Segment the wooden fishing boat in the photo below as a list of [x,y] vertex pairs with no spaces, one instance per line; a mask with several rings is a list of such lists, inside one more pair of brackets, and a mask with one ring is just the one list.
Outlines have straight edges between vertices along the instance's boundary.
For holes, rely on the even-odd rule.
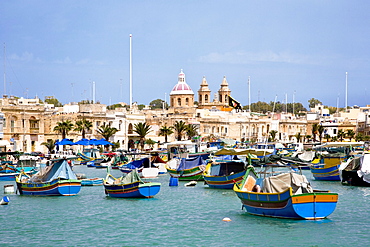
[[295,173],[285,173],[268,177],[262,180],[257,175],[253,167],[249,166],[241,182],[235,184],[233,189],[242,203],[242,207],[249,213],[254,215],[271,217],[295,219],[301,219],[314,220],[326,218],[335,210],[338,198],[338,194],[327,191],[323,191],[313,190],[309,184],[305,176]]
[[151,165],[151,159],[147,157],[144,158],[136,160],[134,160],[126,164],[119,167],[119,168],[123,173],[127,174],[134,170],[138,170],[137,171],[142,178],[154,178],[158,176],[159,172],[159,168]]
[[246,171],[245,168],[245,163],[241,161],[236,161],[230,160],[232,161],[219,161],[211,162],[207,164],[206,169],[203,174],[205,183],[211,188],[222,189],[232,189],[235,183],[241,181]]
[[204,180],[203,177],[203,173],[205,169],[206,165],[205,162],[201,156],[198,156],[198,157],[191,159],[182,158],[178,163],[176,158],[172,160],[174,161],[171,161],[167,162],[167,166],[166,167],[167,171],[171,177],[173,177],[177,178],[181,181]]
[[95,148],[85,148],[82,153],[78,153],[77,155],[79,156],[81,160],[81,164],[87,164],[88,167],[96,167],[96,165],[99,165],[104,160],[101,156],[99,150]]
[[343,153],[335,153],[333,154],[327,154],[321,157],[321,159],[318,159],[312,162],[312,164],[310,167],[311,172],[315,180],[328,181],[340,181],[339,169],[340,163],[347,159],[347,155]]
[[72,170],[66,159],[59,159],[57,160],[53,160],[53,163],[32,176],[28,175],[23,171],[16,177],[17,189],[21,195],[51,196],[61,196],[59,195],[67,196],[76,195],[80,191],[81,185],[81,181],[77,179],[76,174]]
[[366,187],[370,187],[370,153],[364,153],[364,154],[358,157],[353,157],[342,163],[339,169],[341,179],[341,183],[344,185],[359,186]]
[[312,162],[312,166],[309,167],[315,180],[334,181],[340,181],[339,167],[341,163],[345,161],[349,158],[349,155],[355,146],[356,147],[363,145],[363,142],[333,142],[331,143],[326,143],[322,145],[318,146],[314,148],[317,152],[321,152],[321,159],[316,160],[315,162]]
[[112,176],[109,172],[103,182],[105,188],[105,192],[109,197],[122,198],[150,198],[156,195],[160,190],[160,183],[150,182],[149,183],[142,181],[136,169],[132,171],[124,177],[116,178]]

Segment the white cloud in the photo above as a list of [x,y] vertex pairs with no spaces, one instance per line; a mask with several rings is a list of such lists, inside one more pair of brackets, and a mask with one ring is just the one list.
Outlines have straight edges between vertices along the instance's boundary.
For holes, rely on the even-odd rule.
[[72,62],[70,58],[68,57],[65,58],[61,60],[55,60],[54,63],[61,64],[70,64]]
[[213,52],[198,58],[198,62],[209,63],[218,63],[241,64],[248,64],[256,62],[276,62],[281,63],[304,64],[323,64],[323,60],[328,60],[321,56],[314,56],[308,55],[296,54],[289,52],[275,52],[271,51],[255,52],[257,53],[249,52],[239,51],[237,52],[231,52],[221,53]]
[[[34,60],[34,55],[32,53],[28,52],[24,52],[22,55],[14,54],[10,55],[9,58],[13,60],[15,60],[29,62]],[[38,61],[40,61],[39,57],[37,60]]]

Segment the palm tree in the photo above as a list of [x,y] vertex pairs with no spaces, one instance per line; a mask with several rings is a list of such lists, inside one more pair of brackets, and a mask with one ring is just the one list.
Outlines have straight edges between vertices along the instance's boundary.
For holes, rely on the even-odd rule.
[[199,135],[198,132],[198,127],[196,125],[192,124],[188,124],[186,127],[186,130],[185,131],[187,135],[189,140],[190,140],[194,137]]
[[320,124],[318,127],[317,131],[319,135],[319,140],[321,144],[322,136],[323,134],[326,129],[323,125]]
[[[312,136],[310,135],[305,135],[305,140],[309,141],[310,140]],[[304,142],[305,142],[305,141],[304,140]]]
[[296,139],[299,144],[301,142],[302,136],[300,132],[296,133],[294,136]]
[[346,134],[342,129],[340,130],[339,130],[337,134],[337,138],[342,142],[346,135]]
[[278,132],[279,131],[273,130],[272,130],[269,132],[271,141],[274,142],[276,140],[276,136]]
[[85,137],[87,131],[88,132],[93,126],[91,121],[84,119],[76,121],[75,125],[76,125],[75,129],[73,130],[80,132],[81,132],[82,136],[83,139],[87,137]]
[[111,126],[104,123],[103,124],[103,125],[98,128],[97,131],[100,135],[108,141],[110,137],[114,135],[114,134],[119,130],[114,127],[111,127]]
[[145,142],[145,136],[149,134],[150,131],[151,133],[151,126],[149,125],[145,122],[143,123],[141,122],[137,124],[134,124],[134,129],[133,131],[138,134],[140,138],[140,142],[141,150],[145,149],[144,148]]
[[174,133],[173,128],[172,126],[168,127],[165,124],[164,127],[163,125],[159,131],[159,136],[164,136],[165,138],[165,143],[167,143],[167,137],[172,134]]
[[332,137],[328,134],[325,134],[324,138],[325,138],[328,143],[330,141],[328,140]]
[[148,144],[152,150],[153,148],[153,147],[156,142],[153,140],[149,138],[149,140],[148,138],[145,142],[145,144]]
[[52,153],[52,152],[55,147],[55,141],[51,139],[47,140],[47,142],[44,142],[40,144],[46,146],[47,150],[48,148],[48,153]]
[[316,136],[318,133],[318,129],[320,125],[318,123],[314,123],[313,125],[312,123],[312,131],[313,141],[316,141]]
[[173,127],[174,127],[174,128],[176,132],[177,137],[177,141],[181,141],[183,135],[186,130],[187,126],[185,122],[181,120],[180,121],[176,121]]
[[67,120],[63,122],[57,122],[57,126],[55,126],[53,130],[59,134],[63,135],[62,136],[62,139],[65,139],[68,134],[69,131],[71,131],[74,125],[73,124],[70,120]]
[[348,136],[350,143],[353,137],[354,138],[356,134],[355,133],[352,129],[348,129],[346,134],[347,138]]
[[364,137],[362,133],[358,133],[355,137],[355,139],[357,142],[365,140],[364,139]]

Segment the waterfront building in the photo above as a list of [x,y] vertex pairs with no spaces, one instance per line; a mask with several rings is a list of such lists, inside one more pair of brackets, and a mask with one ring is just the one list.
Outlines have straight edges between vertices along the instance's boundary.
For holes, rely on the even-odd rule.
[[[17,98],[13,96],[4,96],[0,101],[0,148],[3,141],[6,149],[28,152],[39,151],[46,152],[47,148],[41,144],[50,140],[56,141],[62,137],[54,131],[54,127],[60,122],[69,121],[74,124],[79,120],[85,119],[92,122],[92,129],[85,134],[87,139],[101,139],[98,129],[105,124],[118,130],[108,141],[118,143],[120,149],[126,150],[137,147],[139,137],[134,130],[135,123],[146,122],[151,126],[151,132],[145,137],[160,143],[164,143],[165,137],[159,135],[160,129],[164,126],[172,126],[178,121],[183,121],[187,124],[192,124],[196,126],[203,141],[215,141],[219,139],[231,139],[235,141],[264,142],[268,140],[270,131],[277,131],[276,140],[285,143],[298,141],[297,134],[303,136],[312,135],[312,124],[318,123],[324,126],[328,135],[335,137],[340,129],[346,131],[350,129],[365,135],[370,135],[370,106],[364,107],[354,107],[343,113],[339,112],[332,114],[323,105],[318,105],[304,116],[288,113],[256,113],[244,111],[237,111],[229,106],[229,98],[231,91],[225,75],[218,90],[211,99],[212,93],[205,77],[202,78],[198,92],[198,104],[195,104],[194,92],[186,82],[185,75],[182,69],[178,75],[177,82],[170,93],[169,109],[152,109],[146,108],[139,110],[135,102],[129,111],[124,107],[109,109],[106,105],[97,103],[91,104],[83,101],[79,103],[70,103],[60,107],[55,107],[51,104],[45,104],[38,98],[31,99]],[[72,129],[66,137],[75,142],[82,138],[81,133]],[[175,134],[168,136],[168,141],[175,141]],[[73,148],[75,152],[79,147],[74,146],[64,148]]]

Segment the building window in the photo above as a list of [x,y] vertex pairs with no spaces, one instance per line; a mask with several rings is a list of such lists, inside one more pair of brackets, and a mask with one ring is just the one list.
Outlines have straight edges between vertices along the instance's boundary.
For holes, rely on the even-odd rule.
[[178,106],[181,106],[181,98],[178,98]]
[[205,103],[208,103],[208,95],[205,95]]
[[187,107],[189,104],[189,98],[186,98],[186,99],[185,103]]
[[202,95],[199,95],[199,104],[202,104]]
[[131,122],[128,126],[128,134],[133,134],[133,126]]

